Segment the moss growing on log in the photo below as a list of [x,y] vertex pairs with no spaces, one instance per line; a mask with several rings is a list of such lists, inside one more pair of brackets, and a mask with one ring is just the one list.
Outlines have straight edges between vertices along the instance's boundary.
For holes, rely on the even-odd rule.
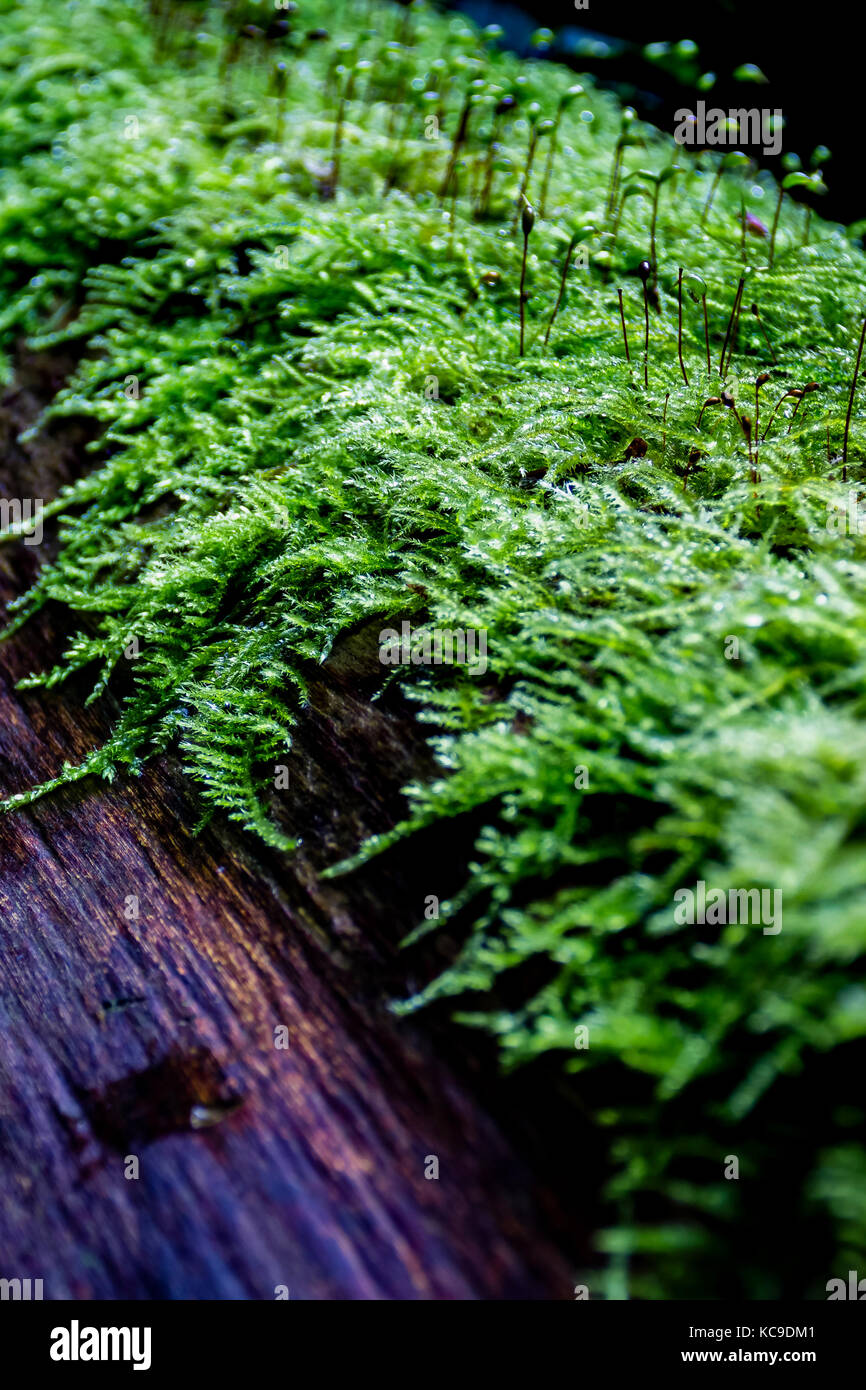
[[[362,860],[422,826],[471,811],[483,821],[460,893],[420,932],[452,920],[466,938],[457,961],[403,1008],[459,995],[459,1018],[494,1033],[507,1067],[558,1051],[596,1126],[611,1133],[610,1228],[596,1242],[607,1296],[690,1296],[700,1286],[722,1290],[735,1263],[747,1297],[775,1297],[783,1285],[771,1251],[733,1251],[789,1145],[796,1218],[812,1224],[832,1262],[798,1292],[823,1298],[825,1280],[866,1258],[860,1106],[842,1105],[805,1133],[784,1107],[788,1078],[862,1064],[866,1019],[864,890],[866,547],[857,510],[866,433],[853,371],[866,300],[866,260],[842,230],[813,218],[804,246],[801,209],[782,197],[774,247],[745,229],[777,206],[774,183],[754,167],[715,178],[694,159],[672,174],[673,139],[630,118],[588,81],[566,101],[572,75],[497,52],[462,20],[375,4],[359,29],[358,9],[308,0],[287,20],[256,3],[161,8],[83,0],[70,7],[0,2],[0,334],[7,353],[23,333],[37,347],[78,340],[88,351],[47,417],[84,416],[101,425],[92,471],[43,509],[59,526],[59,552],[19,608],[19,625],[51,599],[67,606],[73,632],[63,665],[32,680],[46,687],[93,666],[95,695],[129,658],[135,685],[109,743],[50,784],[7,798],[11,809],[77,777],[136,769],[155,752],[176,744],[208,810],[221,809],[279,850],[292,848],[267,810],[273,765],[286,759],[306,668],[350,628],[412,612],[417,629],[485,632],[487,667],[413,664],[394,672],[432,729],[442,777],[407,789],[411,813],[395,833],[357,849]],[[784,928],[676,921],[674,893],[698,883],[783,893]],[[540,119],[557,121],[555,156],[524,177],[528,143]],[[524,263],[518,193],[535,200],[546,186]],[[548,965],[541,989],[506,988],[532,960]],[[739,1155],[741,1180],[724,1179],[727,1155]]]

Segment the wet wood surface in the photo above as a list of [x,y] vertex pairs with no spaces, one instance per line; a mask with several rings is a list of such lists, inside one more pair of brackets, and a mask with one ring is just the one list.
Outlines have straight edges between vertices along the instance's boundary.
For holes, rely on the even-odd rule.
[[[321,881],[320,868],[399,817],[399,785],[425,765],[426,751],[404,710],[369,701],[373,685],[350,641],[315,677],[294,750],[282,818],[304,841],[292,860],[269,854],[218,819],[196,838],[198,807],[173,758],[160,758],[138,778],[81,782],[0,821],[0,1277],[43,1278],[45,1298],[273,1298],[280,1285],[295,1299],[569,1298],[573,1279],[556,1208],[483,1100],[483,1079],[472,1085],[444,1054],[423,1020],[395,1021],[385,1002],[404,971],[394,944],[442,879],[434,859],[398,855],[348,880]],[[66,758],[75,763],[104,736],[117,709],[111,697],[85,709],[86,683],[19,693],[15,681],[54,663],[62,652],[68,616],[51,608],[0,648],[0,789],[5,795],[57,774]],[[0,403],[0,496],[47,499],[85,467],[83,428],[66,421],[24,446],[16,438],[60,384],[69,362],[27,357]],[[43,547],[0,547],[0,588],[4,605],[25,587],[53,545],[48,524]],[[438,1181],[424,1176],[438,1159]]]

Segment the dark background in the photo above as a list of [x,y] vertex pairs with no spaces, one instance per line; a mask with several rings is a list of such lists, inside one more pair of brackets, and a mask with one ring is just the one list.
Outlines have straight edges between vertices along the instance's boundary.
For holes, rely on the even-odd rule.
[[[781,109],[786,121],[781,153],[796,152],[805,165],[817,144],[829,146],[833,156],[823,169],[829,190],[817,209],[823,216],[848,223],[866,217],[862,169],[864,67],[861,10],[830,0],[801,13],[789,4],[761,4],[756,0],[703,0],[699,5],[680,0],[589,0],[588,10],[576,10],[571,0],[520,0],[519,5],[492,0],[458,0],[453,6],[472,16],[479,24],[498,23],[506,30],[507,44],[523,54],[531,51],[530,36],[540,25],[556,30],[557,39],[549,54],[617,89],[642,117],[673,133],[673,111],[703,98],[709,106]],[[680,84],[642,56],[644,44],[689,39],[699,44],[699,71],[717,73],[716,85],[707,93]],[[757,65],[768,79],[767,85],[732,81],[732,72],[745,62]],[[779,173],[779,161],[760,156],[762,164]],[[587,52],[587,46],[600,43],[607,52]]]

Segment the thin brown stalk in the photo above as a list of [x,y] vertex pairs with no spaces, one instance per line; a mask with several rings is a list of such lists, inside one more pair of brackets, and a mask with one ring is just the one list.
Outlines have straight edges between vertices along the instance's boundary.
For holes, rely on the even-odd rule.
[[744,277],[740,276],[738,286],[729,319],[719,363],[719,376],[724,377],[725,360],[727,353],[735,316],[738,310],[744,285]]
[[854,373],[852,379],[846,416],[843,444],[842,462],[843,466],[842,481],[847,483],[847,462],[849,429],[853,403],[864,343],[866,336],[866,318],[864,318],[863,326],[861,331]]
[[754,432],[755,446],[755,458],[754,465],[757,473],[758,461],[759,443],[761,438],[759,424],[759,393],[761,388],[769,379],[769,373],[760,373],[756,379],[755,386],[755,428]]
[[568,249],[563,263],[558,294],[547,328],[544,339],[544,345],[546,346],[564,295],[567,276],[576,243],[577,238],[574,234],[569,243]]
[[722,177],[723,169],[720,163],[710,188],[709,194],[702,212],[700,221],[703,226],[710,211],[717,189]]
[[764,324],[761,318],[757,304],[753,303],[750,307],[750,311],[756,319],[763,335],[769,352],[772,359],[773,365],[777,365],[777,358],[773,348]]
[[683,270],[680,266],[678,276],[678,352],[681,369],[685,384],[690,385],[683,358],[682,345],[682,284]]
[[801,393],[798,388],[794,388],[785,391],[780,397],[773,408],[771,415],[761,437],[763,442],[766,438],[777,412],[784,400],[791,397],[799,400]]
[[341,167],[341,155],[343,130],[346,102],[346,92],[344,87],[340,100],[337,114],[329,172],[327,177],[321,185],[320,195],[323,202],[335,198],[339,183]]
[[527,297],[525,293],[525,284],[529,237],[534,224],[534,212],[528,204],[524,208],[522,216],[523,248],[520,284],[520,357],[524,357],[525,333],[525,306]]
[[648,356],[649,334],[649,313],[648,282],[651,272],[651,264],[647,261],[642,261],[639,267],[639,271],[643,284],[643,292],[645,316],[644,374],[645,382],[645,389],[648,389]]
[[654,189],[651,222],[651,251],[650,258],[652,269],[652,283],[654,291],[657,285],[657,266],[656,233],[658,208],[661,185],[657,179]]
[[699,413],[696,428],[700,430],[703,414],[708,406],[721,404],[721,397],[713,396],[707,399],[703,404]]
[[439,190],[439,199],[444,199],[447,195],[450,187],[460,150],[466,139],[471,111],[471,98],[467,96],[459,118],[453,139],[448,162],[442,184]]
[[527,202],[528,187],[539,136],[539,128],[537,123],[532,124],[526,162],[520,189],[515,207],[511,230],[512,236],[516,231],[521,209]]
[[550,133],[550,140],[547,158],[538,203],[538,215],[543,218],[545,214],[547,196],[552,169],[557,146],[559,126],[563,109],[560,105],[557,111],[553,127]]
[[624,343],[627,361],[630,362],[630,356],[626,323],[624,312],[623,295],[621,287],[618,291],[620,313],[621,319]]
[[778,197],[775,210],[771,233],[768,260],[768,268],[772,269],[775,251],[775,244],[776,236],[784,194],[783,188],[780,184]]
[[620,171],[622,162],[623,153],[623,148],[619,140],[616,147],[615,157],[612,169],[607,201],[606,208],[606,217],[609,218],[613,210],[618,189]]

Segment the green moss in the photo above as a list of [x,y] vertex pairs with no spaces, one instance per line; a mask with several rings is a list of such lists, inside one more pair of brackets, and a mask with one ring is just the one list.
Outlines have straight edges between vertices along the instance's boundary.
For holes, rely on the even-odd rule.
[[[784,199],[771,271],[766,240],[749,237],[747,286],[726,386],[749,417],[768,348],[748,305],[756,300],[778,361],[762,394],[762,421],[785,389],[815,382],[819,389],[777,413],[752,482],[745,438],[731,410],[700,406],[721,384],[707,373],[701,304],[684,298],[685,385],[677,358],[677,267],[705,283],[716,365],[743,263],[740,205],[769,222],[777,194],[770,178],[723,177],[704,229],[699,219],[714,174],[649,126],[625,155],[626,175],[680,160],[683,170],[660,190],[657,228],[659,313],[651,312],[647,390],[643,383],[643,305],[636,267],[649,252],[651,197],[626,199],[615,244],[604,227],[620,109],[590,85],[564,111],[545,211],[530,235],[526,357],[518,357],[521,235],[510,231],[529,130],[519,114],[534,100],[551,116],[573,76],[484,49],[462,19],[416,14],[410,49],[392,47],[403,14],[380,4],[360,37],[349,8],[305,0],[299,33],[326,24],[333,39],[268,49],[258,39],[220,76],[223,7],[193,6],[159,44],[140,3],[0,4],[0,333],[7,352],[23,332],[36,347],[82,339],[90,350],[46,414],[100,421],[93,471],[44,509],[60,526],[61,551],[19,607],[19,625],[51,598],[67,605],[74,633],[60,668],[31,681],[46,686],[93,666],[98,694],[137,637],[133,692],[107,745],[48,785],[7,799],[13,808],[72,778],[138,768],[154,752],[176,744],[208,810],[218,807],[278,848],[292,848],[267,816],[265,791],[304,698],[303,672],[351,625],[416,609],[429,627],[487,629],[489,672],[482,678],[459,666],[406,668],[399,676],[431,733],[443,775],[409,790],[411,817],[395,834],[358,849],[361,860],[421,826],[471,811],[483,822],[461,892],[424,931],[453,918],[467,938],[459,959],[404,1008],[451,996],[463,1021],[494,1033],[507,1067],[557,1053],[607,1156],[598,1280],[612,1297],[718,1295],[777,1296],[786,1277],[773,1250],[744,1250],[759,1176],[765,1205],[791,1201],[831,1264],[796,1272],[798,1294],[823,1297],[824,1281],[866,1257],[866,1221],[854,1194],[864,1160],[845,1124],[786,1113],[787,1080],[850,1066],[866,1032],[864,842],[866,793],[864,537],[828,531],[827,519],[861,484],[865,421],[856,402],[845,482],[838,462],[866,284],[866,261],[842,231],[815,218],[804,248],[802,208]],[[702,878],[712,885],[783,890],[784,931],[675,925],[673,892]],[[439,200],[450,139],[425,140],[425,114],[441,105],[451,135],[473,75],[487,83],[457,169],[458,197]],[[519,81],[520,107],[499,128],[510,167],[495,170],[491,217],[477,221],[466,189],[482,187],[494,103]],[[325,199],[343,74],[335,56],[367,62],[344,109],[337,196]],[[543,342],[571,232],[584,227],[588,266],[573,268],[547,347]],[[537,957],[550,983],[504,1008],[499,987]],[[275,54],[290,63],[284,109],[269,76]],[[624,289],[632,362],[625,362],[616,289]],[[768,1193],[782,1152],[797,1182]],[[232,7],[235,24],[271,13],[252,3]],[[442,57],[441,102],[422,104]],[[528,196],[536,199],[547,155],[542,143]],[[741,1158],[740,1183],[721,1177],[729,1153]],[[575,1050],[575,1026],[588,1025],[590,1048]]]

